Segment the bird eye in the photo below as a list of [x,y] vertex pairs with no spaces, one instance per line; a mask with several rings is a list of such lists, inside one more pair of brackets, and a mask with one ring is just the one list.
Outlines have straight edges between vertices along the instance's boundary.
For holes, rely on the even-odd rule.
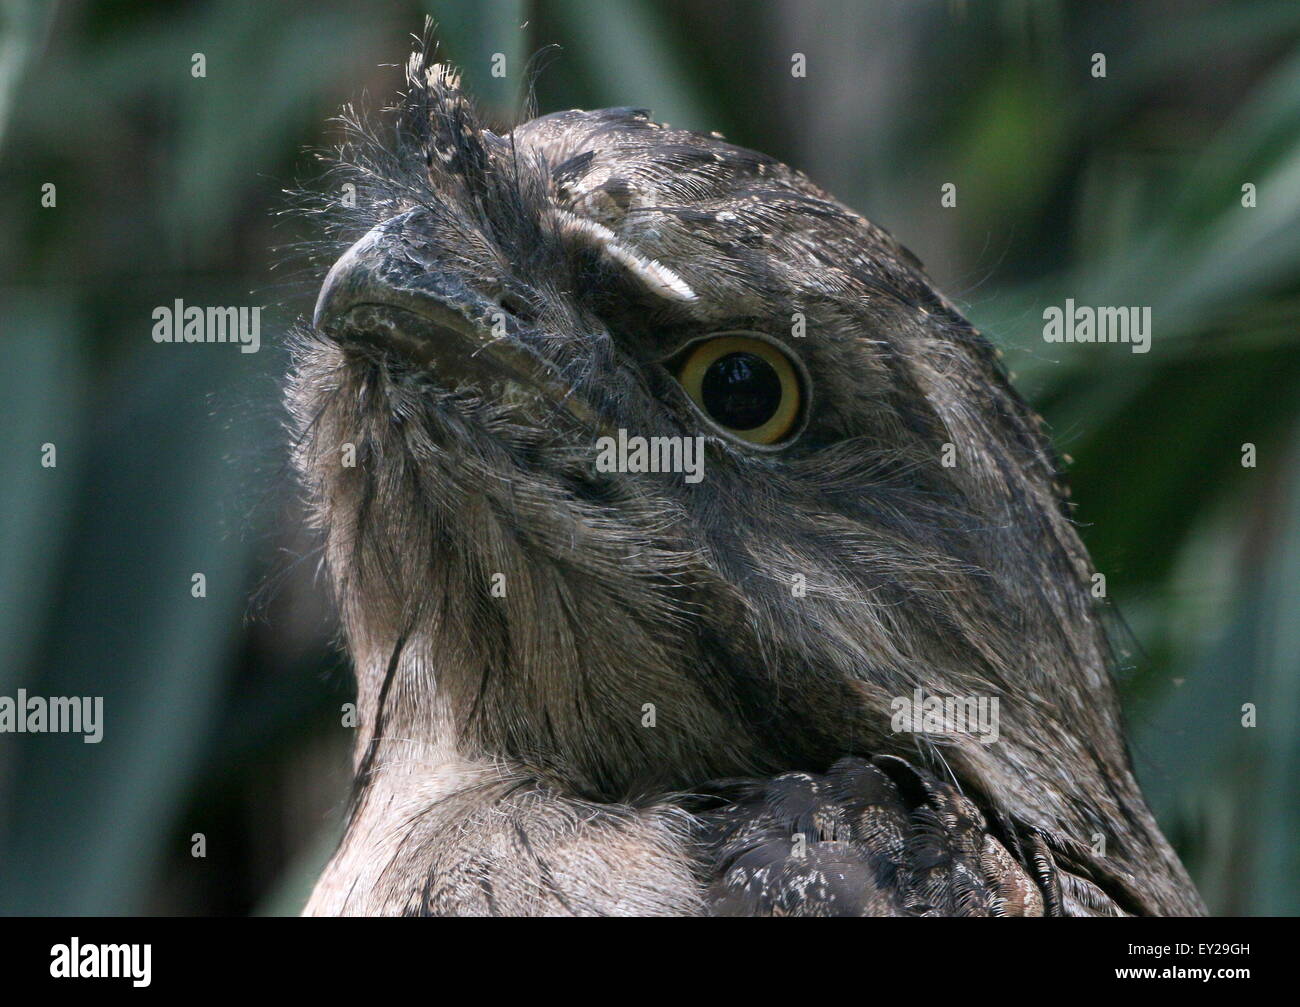
[[799,375],[789,357],[773,344],[751,337],[728,335],[705,340],[689,347],[676,372],[677,378],[691,399],[715,423],[737,437],[755,444],[768,445],[777,443],[790,433],[799,417],[802,396]]

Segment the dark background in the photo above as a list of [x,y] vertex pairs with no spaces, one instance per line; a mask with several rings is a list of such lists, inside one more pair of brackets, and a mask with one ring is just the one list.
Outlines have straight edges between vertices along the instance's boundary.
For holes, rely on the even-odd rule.
[[[443,46],[499,120],[514,115],[535,52],[539,108],[644,105],[672,124],[714,130],[792,163],[900,238],[999,345],[1067,453],[1086,540],[1130,629],[1121,676],[1137,759],[1148,794],[1215,912],[1295,915],[1300,909],[1300,619],[1300,351],[1300,3],[1279,2],[655,3],[644,0],[418,3],[0,3],[0,694],[103,695],[107,727],[99,746],[68,735],[0,735],[0,913],[227,914],[295,912],[332,842],[348,776],[349,731],[339,725],[350,684],[285,459],[278,384],[285,362],[282,332],[311,305],[317,281],[290,246],[313,233],[310,222],[280,219],[285,189],[320,176],[309,149],[338,139],[326,120],[348,99],[382,106],[399,87],[410,36],[432,12]],[[178,298],[195,305],[263,304],[263,350],[153,343],[151,311]],[[1153,350],[1044,343],[1041,310],[1068,297],[1087,305],[1151,305]],[[940,207],[942,183],[958,185],[958,207]],[[190,597],[192,572],[206,573],[207,598]],[[45,442],[57,444],[58,468],[38,464]],[[1242,703],[1257,704],[1258,727],[1242,727]],[[490,77],[492,54],[506,54],[506,79]],[[1242,444],[1257,445],[1258,467],[1241,466]],[[806,54],[807,78],[790,75],[794,52]],[[1107,77],[1090,76],[1094,52],[1106,54]],[[1242,184],[1257,186],[1258,207],[1242,207]],[[57,206],[40,206],[43,183],[56,184]],[[191,857],[192,834],[205,834],[207,857]],[[194,52],[206,55],[207,77],[190,75]]]

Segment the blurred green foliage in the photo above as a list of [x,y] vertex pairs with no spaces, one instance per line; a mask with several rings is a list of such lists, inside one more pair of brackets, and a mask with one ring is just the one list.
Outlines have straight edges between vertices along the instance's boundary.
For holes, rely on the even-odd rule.
[[[1300,620],[1300,351],[1300,6],[1289,0],[1130,4],[995,2],[898,3],[503,0],[432,3],[48,3],[0,0],[0,305],[5,443],[0,453],[0,694],[104,695],[108,728],[99,746],[63,736],[0,736],[0,913],[292,913],[330,841],[346,778],[348,740],[336,715],[349,690],[284,462],[277,387],[284,360],[276,335],[311,305],[313,279],[272,249],[303,237],[301,225],[273,226],[284,188],[316,171],[304,148],[330,142],[326,119],[350,98],[380,105],[397,89],[409,35],[432,12],[444,48],[498,119],[519,110],[531,55],[539,109],[636,104],[677,125],[714,130],[790,162],[900,237],[1005,353],[1073,464],[1078,516],[1116,605],[1136,758],[1152,800],[1215,912],[1300,913]],[[153,344],[150,311],[179,297],[193,304],[267,304],[262,353]],[[1152,351],[1043,343],[1041,309],[1069,298],[1088,305],[1151,305],[1156,326]],[[41,444],[57,444],[58,468],[39,467]],[[207,574],[208,598],[190,597],[192,572]],[[1242,704],[1257,704],[1258,727],[1242,728]],[[939,205],[943,183],[957,184],[957,207]],[[794,52],[806,54],[807,78],[790,75]],[[190,76],[194,52],[206,55],[207,77]],[[1089,74],[1096,52],[1107,55],[1106,78]],[[493,54],[506,55],[506,78],[490,75]],[[1256,186],[1258,206],[1242,207],[1242,184]],[[195,833],[206,836],[208,857],[190,856]],[[1258,448],[1257,467],[1241,465],[1245,443]],[[55,184],[56,206],[41,206],[43,184]]]

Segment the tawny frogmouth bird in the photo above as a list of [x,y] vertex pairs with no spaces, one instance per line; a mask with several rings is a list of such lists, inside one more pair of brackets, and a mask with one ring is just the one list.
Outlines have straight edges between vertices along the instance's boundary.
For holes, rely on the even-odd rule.
[[[453,72],[416,52],[391,137],[354,122],[338,168],[356,196],[333,215],[353,244],[324,278],[312,325],[298,335],[288,399],[297,425],[296,460],[313,508],[358,682],[357,783],[346,832],[306,909],[317,914],[991,915],[1198,914],[1203,906],[1145,804],[1129,764],[1086,555],[1043,424],[1010,386],[995,350],[930,283],[918,261],[888,235],[784,164],[711,135],[668,128],[636,109],[558,112],[498,134],[482,124]],[[931,723],[899,729],[896,710],[916,697],[997,702],[996,738]],[[700,475],[597,465],[599,446],[620,435],[700,452]]]

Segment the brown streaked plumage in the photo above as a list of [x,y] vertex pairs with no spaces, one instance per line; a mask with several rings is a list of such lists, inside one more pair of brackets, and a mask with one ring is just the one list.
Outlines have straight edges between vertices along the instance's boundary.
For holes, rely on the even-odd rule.
[[[313,325],[299,337],[289,399],[297,430],[296,460],[315,512],[359,685],[358,781],[347,832],[308,905],[308,913],[440,914],[1048,915],[1199,914],[1202,904],[1147,809],[1129,766],[1102,628],[1088,589],[1090,572],[1041,423],[1011,388],[989,345],[933,287],[909,252],[791,168],[714,136],[664,128],[636,109],[558,112],[499,135],[482,126],[453,73],[433,63],[417,52],[391,144],[355,122],[339,170],[358,186],[357,206],[338,226],[356,244],[325,279]],[[777,447],[758,447],[719,429],[685,393],[671,370],[684,349],[717,333],[746,332],[790,357],[806,385],[799,427]],[[621,429],[642,436],[705,437],[705,477],[598,470],[596,440]],[[999,737],[894,731],[892,704],[919,689],[932,696],[997,698]]]

